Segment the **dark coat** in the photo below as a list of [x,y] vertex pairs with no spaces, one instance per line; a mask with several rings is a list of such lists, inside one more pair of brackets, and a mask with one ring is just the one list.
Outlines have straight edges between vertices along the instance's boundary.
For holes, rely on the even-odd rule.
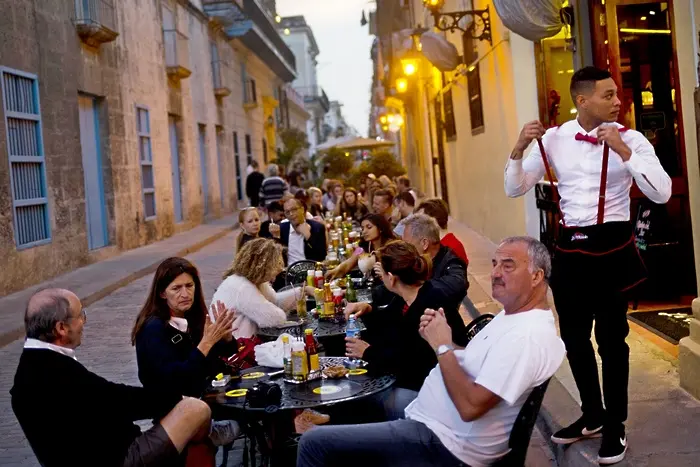
[[[311,227],[311,236],[304,243],[304,251],[306,259],[320,262],[324,261],[327,253],[326,233],[326,229],[324,225],[312,220],[305,220]],[[290,222],[284,222],[280,224],[280,242],[283,246],[288,247],[291,224]],[[285,253],[285,264],[287,264],[287,257]]]

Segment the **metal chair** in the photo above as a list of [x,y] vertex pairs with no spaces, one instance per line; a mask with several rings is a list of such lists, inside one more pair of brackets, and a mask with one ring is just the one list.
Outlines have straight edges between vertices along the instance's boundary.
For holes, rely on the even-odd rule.
[[294,263],[287,267],[287,271],[285,277],[285,283],[288,285],[297,284],[303,284],[306,282],[307,272],[309,270],[314,270],[315,268],[316,262],[311,260],[302,260]]
[[466,340],[467,343],[471,341],[475,335],[485,327],[494,317],[494,315],[487,313],[488,314],[481,315],[470,322],[465,328],[465,332],[467,337]]
[[533,389],[519,413],[513,426],[509,439],[509,445],[510,451],[501,459],[494,464],[494,467],[523,467],[525,463],[527,452],[531,437],[537,418],[544,397],[550,380],[548,380]]

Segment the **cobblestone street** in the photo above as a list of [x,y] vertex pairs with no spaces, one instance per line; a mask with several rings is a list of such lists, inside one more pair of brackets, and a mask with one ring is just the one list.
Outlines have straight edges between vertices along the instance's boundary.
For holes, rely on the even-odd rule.
[[[130,343],[130,333],[135,318],[147,295],[152,278],[152,273],[116,291],[88,307],[88,320],[85,327],[82,344],[77,351],[77,359],[92,371],[112,381],[139,385],[135,353]],[[0,349],[0,434],[0,465],[4,467],[31,466],[39,465],[12,411],[9,392],[23,344],[21,338]],[[231,233],[188,257],[199,268],[202,278],[207,303],[221,280],[221,274],[231,261],[235,234]],[[47,423],[55,422],[60,427],[61,412],[69,410],[70,404],[79,402],[79,394],[74,401],[66,401],[66,406],[62,408],[57,406],[55,414],[46,416]],[[47,395],[51,390],[51,381],[46,381]]]

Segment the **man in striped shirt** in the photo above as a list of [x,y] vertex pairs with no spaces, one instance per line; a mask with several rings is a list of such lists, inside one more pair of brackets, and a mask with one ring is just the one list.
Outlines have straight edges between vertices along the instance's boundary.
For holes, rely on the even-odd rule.
[[268,177],[264,179],[260,189],[260,205],[266,208],[273,202],[282,200],[282,198],[289,190],[288,184],[279,176],[279,170],[278,166],[274,164],[270,164],[268,167]]

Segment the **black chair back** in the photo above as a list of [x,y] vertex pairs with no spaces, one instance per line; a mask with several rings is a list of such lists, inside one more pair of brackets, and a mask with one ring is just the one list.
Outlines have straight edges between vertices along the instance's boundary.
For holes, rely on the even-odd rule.
[[494,315],[488,313],[479,316],[473,320],[465,327],[466,337],[466,343],[470,342],[476,334],[484,328],[494,317]]
[[302,284],[306,282],[307,272],[309,270],[314,270],[315,268],[316,262],[311,260],[302,260],[294,263],[288,266],[285,278],[286,285],[297,285]]
[[494,464],[494,467],[523,467],[525,463],[527,452],[531,437],[537,418],[544,397],[550,380],[549,379],[540,385],[534,388],[521,409],[517,417],[509,438],[509,445],[510,451],[501,459]]

